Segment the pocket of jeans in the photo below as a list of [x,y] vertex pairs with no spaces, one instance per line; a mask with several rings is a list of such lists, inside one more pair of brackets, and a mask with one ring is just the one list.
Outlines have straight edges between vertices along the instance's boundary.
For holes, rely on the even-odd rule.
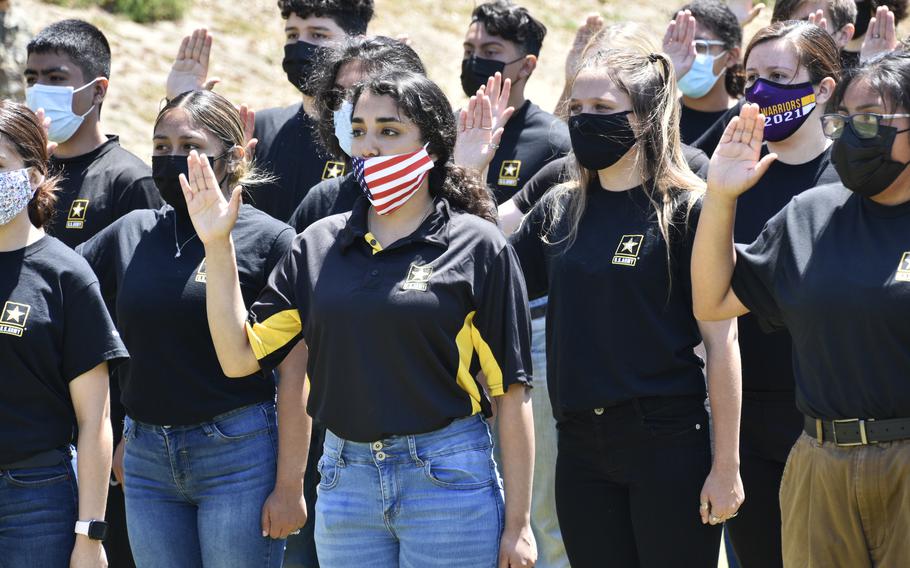
[[126,443],[134,439],[135,429],[135,422],[127,416],[124,419],[124,425],[123,429],[122,438]]
[[54,466],[34,468],[27,468],[16,470],[11,470],[7,472],[8,479],[11,484],[22,488],[37,488],[60,483],[69,479],[69,471],[65,464],[59,464]]
[[333,488],[337,485],[340,474],[340,468],[337,460],[323,455],[317,464],[317,470],[320,476],[320,480],[318,486],[320,490],[329,490]]
[[471,450],[425,459],[424,471],[428,479],[434,484],[443,488],[465,490],[477,489],[492,486],[494,482],[494,472],[489,449]]
[[244,440],[265,434],[269,432],[270,426],[265,412],[259,407],[255,407],[244,411],[218,420],[214,420],[211,424],[213,429],[217,436],[225,440],[234,441]]
[[703,406],[693,403],[687,399],[674,400],[668,399],[665,404],[642,412],[641,421],[644,428],[654,437],[675,437],[702,430],[707,431],[708,423],[707,413]]

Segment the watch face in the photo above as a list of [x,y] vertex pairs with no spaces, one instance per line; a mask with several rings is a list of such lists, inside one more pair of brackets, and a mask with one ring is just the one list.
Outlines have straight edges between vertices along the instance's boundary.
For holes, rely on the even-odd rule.
[[89,525],[88,533],[88,537],[93,540],[100,540],[102,541],[106,539],[108,531],[108,525],[106,522],[98,521],[92,521]]

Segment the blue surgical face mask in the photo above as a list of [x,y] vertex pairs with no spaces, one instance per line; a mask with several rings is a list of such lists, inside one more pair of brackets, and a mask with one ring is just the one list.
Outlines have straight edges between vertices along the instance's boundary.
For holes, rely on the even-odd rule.
[[349,157],[352,152],[353,129],[351,121],[353,106],[350,101],[344,100],[339,109],[334,111],[333,115],[334,123],[334,131],[340,147]]
[[706,95],[724,72],[723,69],[719,75],[715,75],[713,71],[715,61],[724,55],[723,53],[714,56],[707,54],[702,54],[696,55],[695,61],[690,69],[678,82],[678,86],[680,90],[685,96],[696,99],[700,98]]
[[93,85],[98,80],[96,79],[78,89],[68,86],[64,87],[36,84],[28,88],[26,92],[27,106],[34,112],[40,108],[51,121],[48,133],[49,141],[60,143],[65,142],[72,137],[81,125],[85,117],[94,109],[95,104],[84,114],[78,115],[73,112],[72,105],[74,94]]

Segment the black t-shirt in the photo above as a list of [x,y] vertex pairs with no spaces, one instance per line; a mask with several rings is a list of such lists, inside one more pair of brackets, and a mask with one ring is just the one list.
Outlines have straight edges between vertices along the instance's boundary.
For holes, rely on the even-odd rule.
[[151,169],[137,157],[121,147],[117,136],[108,136],[108,140],[96,149],[84,155],[65,159],[50,157],[51,171],[62,176],[57,197],[54,219],[48,232],[70,247],[74,248],[129,212],[139,209],[155,209],[161,207],[164,203],[151,176]]
[[312,188],[303,199],[291,217],[289,223],[299,234],[312,224],[321,219],[332,215],[349,212],[358,198],[362,196],[363,192],[353,175],[350,173],[343,176],[336,177],[322,181]]
[[520,191],[526,182],[548,163],[568,153],[572,149],[566,124],[553,115],[544,111],[527,100],[524,105],[518,109],[506,124],[499,146],[488,169],[487,183],[492,188],[497,204],[501,204]]
[[[527,214],[540,199],[552,188],[571,179],[572,173],[572,160],[570,156],[565,156],[547,164],[525,184],[521,191],[516,194],[512,199],[522,213]],[[710,161],[703,151],[687,145],[682,145],[682,152],[690,169],[700,177],[705,180]]]
[[41,452],[65,446],[73,440],[76,419],[68,383],[107,360],[112,366],[128,355],[104,304],[96,278],[85,261],[57,239],[47,236],[20,250],[0,253],[0,358],[4,364],[0,376],[0,464],[10,464]]
[[[588,190],[587,203],[573,244],[566,250],[565,243],[569,222],[564,215],[554,227],[549,212],[554,199],[567,199],[567,194],[551,193],[537,204],[511,239],[522,265],[530,298],[549,293],[547,317],[547,374],[551,401],[557,417],[644,396],[705,395],[703,362],[693,349],[702,341],[692,310],[689,265],[699,203],[694,205],[686,221],[687,203],[680,203],[671,233],[670,264],[668,269],[667,248],[655,220],[655,213],[642,187],[622,192],[605,191],[595,179]],[[543,230],[550,244],[542,242]]]
[[797,407],[807,416],[829,420],[855,418],[910,418],[910,326],[906,325],[910,308],[910,203],[888,208],[851,192],[838,183],[810,189],[793,198],[787,206],[770,220],[758,238],[749,246],[737,245],[738,256],[732,282],[736,295],[768,329],[787,328],[792,336],[795,353],[794,369]]
[[258,209],[282,221],[287,221],[310,189],[321,181],[344,175],[346,171],[346,162],[329,157],[320,146],[316,134],[314,121],[306,114],[301,103],[287,107],[268,109],[257,113],[254,136],[259,140],[255,152],[257,165],[266,173],[275,177],[274,181],[250,189],[246,201]]
[[413,234],[383,248],[367,230],[368,200],[358,199],[352,212],[321,219],[297,237],[290,252],[270,277],[268,285],[251,309],[247,336],[264,370],[276,366],[302,336],[309,349],[308,372],[311,382],[308,413],[342,438],[361,442],[436,430],[456,419],[492,410],[487,392],[470,370],[476,365],[484,371],[490,395],[500,396],[514,383],[530,384],[530,327],[526,292],[517,259],[497,226],[478,217],[452,209],[445,199],[436,199],[436,209]]
[[[131,363],[121,376],[122,401],[130,417],[147,423],[160,425],[197,424],[220,414],[246,405],[274,399],[274,380],[258,374],[238,379],[225,377],[217,359],[206,316],[204,247],[194,233],[188,218],[180,217],[175,240],[175,212],[169,205],[161,209],[134,212],[115,223],[79,249],[96,271],[105,295],[114,298],[118,326],[132,355]],[[294,233],[289,227],[244,204],[232,234],[245,306],[249,306],[265,285],[269,274],[289,248]],[[179,258],[175,258],[176,239],[183,247]]]
[[694,145],[696,141],[707,131],[727,112],[727,110],[715,111],[698,111],[681,104],[680,125],[680,136],[683,144]]
[[[747,244],[753,242],[759,235],[767,222],[796,195],[806,190],[820,185],[839,182],[839,177],[830,161],[830,148],[812,160],[803,164],[791,165],[776,160],[755,186],[738,199],[734,233],[734,242]],[[739,318],[739,338],[742,360],[742,372],[743,390],[754,392],[792,391],[794,387],[792,347],[789,334],[784,330],[764,334],[754,316],[748,314]],[[762,147],[762,156],[768,153],[767,146]]]
[[721,139],[726,128],[735,116],[738,116],[744,103],[741,99],[732,107],[726,111],[700,136],[691,145],[702,150],[710,158]]

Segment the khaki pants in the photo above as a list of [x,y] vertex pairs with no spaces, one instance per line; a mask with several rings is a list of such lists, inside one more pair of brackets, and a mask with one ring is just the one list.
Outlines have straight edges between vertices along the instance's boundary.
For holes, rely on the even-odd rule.
[[866,446],[840,447],[829,441],[819,446],[817,440],[803,433],[791,450],[783,476],[780,494],[782,517],[782,542],[785,568],[885,568],[910,566],[910,439]]

